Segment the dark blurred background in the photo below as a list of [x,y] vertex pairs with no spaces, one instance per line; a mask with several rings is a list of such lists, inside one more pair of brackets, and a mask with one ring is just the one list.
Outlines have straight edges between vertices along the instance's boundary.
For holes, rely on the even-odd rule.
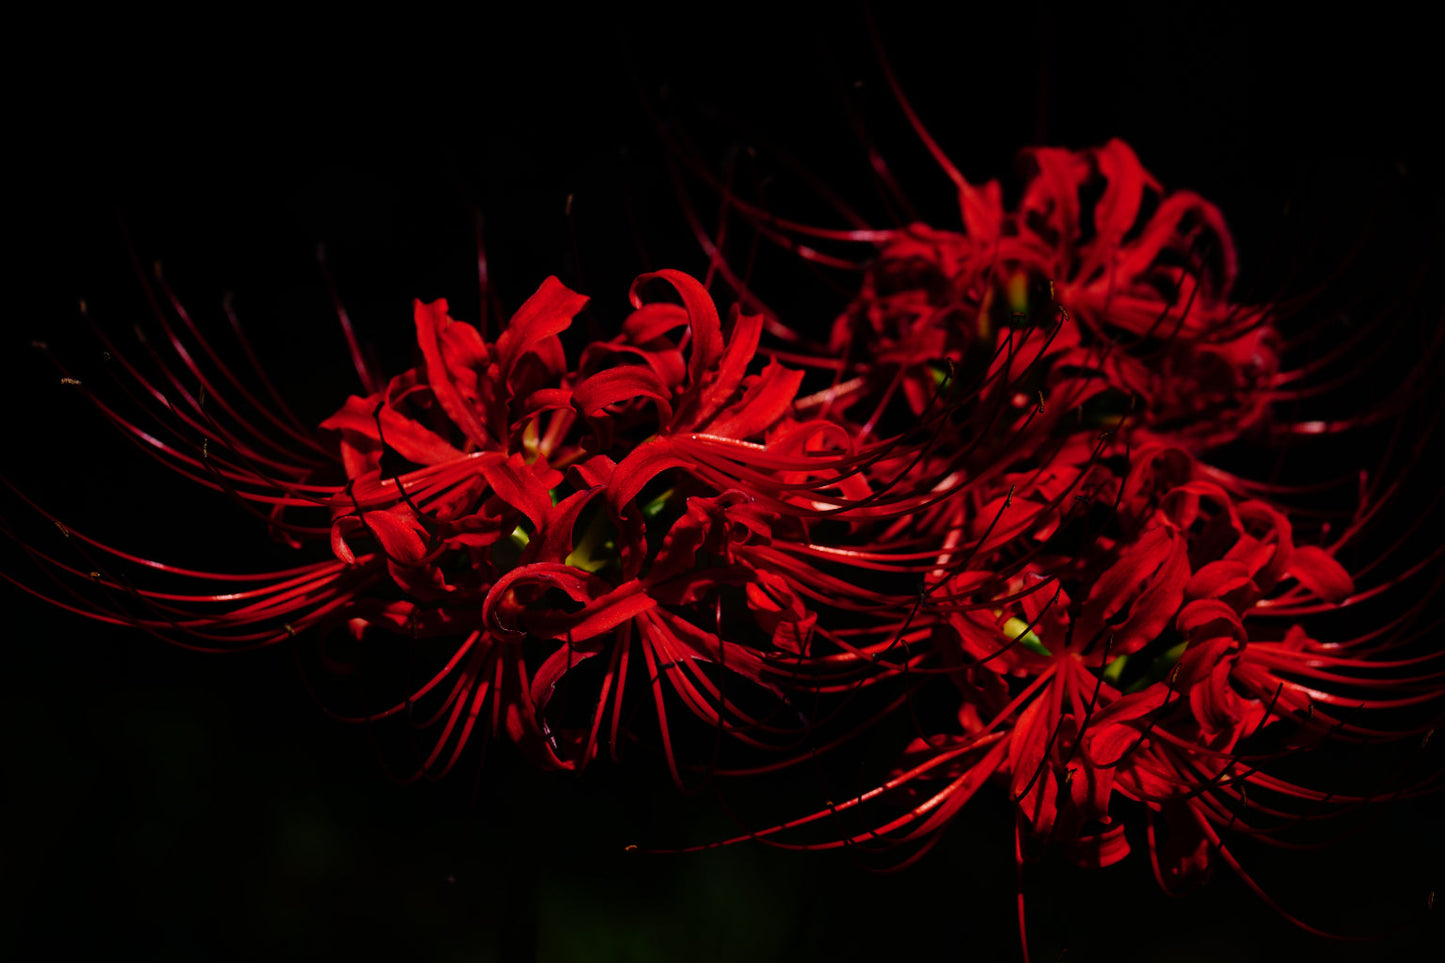
[[[578,14],[476,8],[454,18],[336,13],[325,19],[224,7],[177,17],[53,18],[15,23],[7,87],[11,307],[0,323],[5,435],[0,470],[83,530],[170,561],[242,570],[287,560],[251,518],[159,470],[100,421],[27,343],[42,338],[82,374],[103,367],[74,305],[85,297],[98,324],[123,338],[147,313],[123,232],[144,266],[156,259],[199,323],[227,343],[220,299],[228,291],[271,375],[306,420],[320,420],[356,387],[314,255],[320,241],[354,321],[392,374],[410,363],[411,298],[449,297],[459,318],[477,316],[474,215],[481,212],[495,292],[509,312],[550,272],[595,298],[581,328],[606,332],[625,314],[627,281],[645,267],[707,268],[683,218],[648,108],[691,137],[701,161],[763,191],[780,212],[827,221],[801,170],[887,223],[845,105],[856,111],[920,209],[945,228],[958,224],[951,193],[887,95],[860,8],[749,3]],[[278,958],[601,961],[1017,958],[1009,820],[1002,803],[981,798],[925,861],[902,875],[875,875],[846,855],[805,857],[750,845],[685,857],[623,851],[716,837],[733,825],[712,792],[680,799],[642,746],[621,767],[578,778],[534,774],[501,750],[439,785],[399,786],[387,780],[364,730],[327,721],[306,693],[286,652],[202,657],[56,611],[4,585],[3,701],[0,956],[17,960],[102,952],[162,960]],[[1420,25],[1377,3],[1345,20],[1202,4],[1019,5],[879,10],[880,38],[922,118],[966,175],[1017,189],[1016,150],[1036,142],[1082,147],[1122,136],[1165,186],[1194,189],[1220,204],[1236,233],[1248,286],[1277,291],[1294,267],[1318,278],[1360,236],[1373,246],[1344,283],[1383,303],[1424,271],[1431,292],[1439,261],[1422,246],[1442,217],[1435,56]],[[1402,800],[1339,847],[1318,854],[1240,847],[1263,886],[1306,920],[1354,933],[1411,925],[1378,944],[1332,944],[1292,929],[1224,868],[1195,896],[1175,902],[1157,892],[1142,848],[1124,865],[1088,874],[1048,860],[1027,877],[1034,959],[1267,960],[1284,951],[1326,960],[1404,959],[1441,942],[1440,922],[1421,921],[1444,854],[1438,804]],[[833,291],[781,253],[759,261],[757,288],[794,325],[820,331],[842,305]],[[807,774],[731,797],[755,819],[818,799]],[[692,180],[689,196],[711,224],[717,201]],[[8,548],[6,568],[40,579]]]

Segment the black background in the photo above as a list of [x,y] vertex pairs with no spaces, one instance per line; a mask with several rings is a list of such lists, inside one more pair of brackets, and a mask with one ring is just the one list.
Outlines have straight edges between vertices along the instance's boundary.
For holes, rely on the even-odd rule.
[[[243,569],[285,559],[240,512],[157,470],[107,430],[26,343],[44,338],[81,371],[98,371],[98,352],[73,307],[84,296],[100,324],[120,334],[146,315],[120,226],[123,222],[143,263],[156,259],[204,326],[221,332],[220,294],[231,291],[256,345],[305,418],[320,419],[355,387],[312,255],[323,241],[350,312],[391,373],[408,363],[411,297],[450,297],[459,317],[476,316],[472,211],[483,211],[494,285],[509,310],[551,272],[596,299],[587,324],[605,330],[625,313],[626,281],[645,266],[705,270],[674,197],[643,99],[687,128],[716,168],[734,147],[758,147],[743,175],[777,174],[768,192],[782,210],[819,214],[804,181],[777,160],[781,147],[881,223],[884,218],[841,104],[854,97],[917,206],[946,227],[957,223],[948,189],[885,94],[860,10],[726,4],[701,13],[674,7],[617,14],[475,10],[460,18],[335,15],[324,21],[216,10],[192,17],[16,24],[9,91],[11,278],[3,331],[6,474],[86,531],[169,560]],[[580,780],[532,774],[503,753],[442,785],[399,787],[386,780],[363,731],[327,721],[309,699],[284,652],[205,658],[56,612],[7,587],[0,675],[6,807],[0,947],[18,959],[83,950],[175,959],[278,957],[562,960],[1014,958],[1011,846],[1005,809],[984,799],[927,860],[902,876],[869,875],[846,856],[808,858],[750,846],[680,858],[623,853],[624,846],[706,838],[730,825],[708,793],[684,802],[654,778],[657,760],[637,751],[628,766]],[[1386,290],[1440,208],[1440,162],[1431,147],[1440,91],[1424,31],[1377,4],[1353,21],[1188,4],[1056,9],[1029,4],[940,14],[891,8],[877,17],[884,45],[925,121],[968,177],[1012,183],[1017,148],[1042,141],[1080,147],[1123,136],[1166,186],[1194,188],[1223,207],[1239,239],[1247,280],[1269,287],[1281,267],[1259,268],[1278,233],[1350,240],[1385,202],[1379,255],[1365,263]],[[1225,869],[1191,900],[1173,902],[1156,891],[1142,849],[1125,865],[1091,875],[1049,863],[1028,877],[1035,959],[1264,960],[1282,951],[1342,960],[1407,957],[1440,941],[1439,922],[1419,923],[1379,944],[1330,944],[1291,929]],[[1312,922],[1358,933],[1421,918],[1443,851],[1438,805],[1404,801],[1341,848],[1317,855],[1243,849],[1271,893]],[[825,324],[840,303],[782,256],[758,286],[797,325]]]

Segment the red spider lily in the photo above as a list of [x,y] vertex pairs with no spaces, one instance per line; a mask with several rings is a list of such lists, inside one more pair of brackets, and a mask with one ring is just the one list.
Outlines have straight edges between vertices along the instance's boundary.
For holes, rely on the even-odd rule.
[[[405,722],[416,747],[411,777],[441,777],[487,738],[506,739],[544,769],[579,769],[653,728],[672,779],[770,771],[836,748],[886,714],[912,712],[919,737],[900,748],[888,774],[843,801],[735,837],[803,849],[907,847],[904,863],[920,857],[985,784],[1010,794],[1018,865],[1051,844],[1086,866],[1109,866],[1130,854],[1125,819],[1145,813],[1149,855],[1162,887],[1178,892],[1221,858],[1251,882],[1226,841],[1227,832],[1262,837],[1367,800],[1277,774],[1278,756],[1331,739],[1371,742],[1423,731],[1442,691],[1437,652],[1415,654],[1404,615],[1353,641],[1320,642],[1313,615],[1371,601],[1398,579],[1336,561],[1387,495],[1370,488],[1341,534],[1294,514],[1286,487],[1245,477],[1213,460],[1223,445],[1288,430],[1276,402],[1307,396],[1315,370],[1286,368],[1281,306],[1234,303],[1235,248],[1218,210],[1193,193],[1166,193],[1122,141],[1088,151],[1037,149],[1021,202],[1006,210],[996,181],[976,188],[941,158],[960,195],[961,231],[924,226],[833,232],[831,239],[871,245],[874,255],[824,349],[762,315],[734,310],[725,325],[707,286],[675,270],[638,277],[621,331],[569,358],[561,338],[587,300],[549,277],[492,341],[438,301],[413,308],[420,362],[385,382],[355,356],[363,387],[313,433],[235,378],[163,283],[162,344],[143,348],[161,376],[151,378],[105,340],[161,427],[145,425],[82,384],[102,414],[156,459],[236,500],[297,549],[326,540],[332,556],[284,571],[237,577],[163,566],[80,537],[85,564],[21,542],[57,581],[50,600],[78,612],[212,650],[263,646],[309,633],[323,702],[343,719]],[[104,555],[202,584],[177,593],[133,586]],[[729,198],[769,236],[810,233]],[[718,275],[736,278],[713,245]],[[864,828],[839,832],[840,812]]]
[[[1420,649],[1407,612],[1351,641],[1319,643],[1298,620],[1339,607],[1359,607],[1436,565],[1440,549],[1366,588],[1355,585],[1384,558],[1346,570],[1335,558],[1399,489],[1396,482],[1364,486],[1346,530],[1338,536],[1294,500],[1328,485],[1291,486],[1245,478],[1213,457],[1224,445],[1296,432],[1327,434],[1370,423],[1400,409],[1393,399],[1368,416],[1328,423],[1286,422],[1281,404],[1324,394],[1344,382],[1306,385],[1339,356],[1289,369],[1280,324],[1298,304],[1238,305],[1230,298],[1237,273],[1235,247],[1218,209],[1192,192],[1166,192],[1120,140],[1083,152],[1046,148],[1029,151],[1034,171],[1017,206],[1005,210],[997,181],[978,187],[965,180],[924,130],[889,74],[903,111],[958,191],[962,231],[920,224],[877,230],[836,204],[853,226],[841,231],[788,221],[740,198],[679,148],[678,155],[766,239],[824,267],[853,267],[810,246],[820,241],[869,245],[874,252],[825,352],[775,320],[772,328],[790,342],[777,356],[831,376],[831,383],[798,404],[866,439],[880,425],[925,412],[945,384],[960,431],[940,447],[960,481],[952,496],[888,534],[901,538],[944,533],[939,560],[952,565],[920,599],[923,624],[941,624],[912,673],[947,673],[957,686],[957,730],[919,735],[890,775],[843,802],[735,837],[799,848],[911,846],[916,860],[987,780],[1004,783],[1017,807],[1020,864],[1029,838],[1059,844],[1081,863],[1108,866],[1129,853],[1116,799],[1142,804],[1150,815],[1149,848],[1162,887],[1176,891],[1219,856],[1265,897],[1224,842],[1225,830],[1263,838],[1367,798],[1303,785],[1269,772],[1283,738],[1288,752],[1327,740],[1384,741],[1428,732],[1442,696],[1440,652]],[[720,275],[759,304],[694,214],[693,226]],[[863,818],[863,828],[820,839],[839,812],[882,811],[892,801],[904,811]],[[897,189],[876,158],[883,190]]]
[[[1286,518],[1263,501],[1238,501],[1217,485],[1186,476],[1164,484],[1115,484],[1121,496],[1113,508],[1126,528],[1123,538],[1099,537],[1078,558],[1029,566],[1012,599],[980,597],[961,575],[940,605],[953,608],[954,650],[937,649],[959,688],[959,731],[921,739],[910,746],[892,778],[829,808],[738,836],[801,849],[916,847],[906,863],[923,854],[965,803],[989,780],[1001,781],[1017,805],[1020,835],[1056,843],[1083,865],[1109,866],[1130,852],[1114,798],[1142,803],[1169,831],[1149,830],[1150,855],[1163,888],[1173,891],[1198,878],[1216,852],[1258,890],[1221,837],[1225,830],[1257,836],[1303,818],[1289,813],[1290,802],[1347,809],[1367,801],[1364,797],[1309,787],[1269,773],[1270,755],[1249,749],[1263,732],[1290,731],[1293,747],[1330,737],[1377,741],[1425,731],[1364,725],[1361,713],[1379,715],[1439,700],[1441,671],[1422,671],[1439,653],[1404,659],[1381,658],[1389,644],[1358,659],[1331,657],[1296,624],[1281,638],[1260,630],[1258,603],[1292,581],[1324,602],[1341,603],[1353,595],[1351,579],[1334,559],[1317,548],[1294,545]],[[819,827],[827,817],[903,796],[914,801],[905,811],[842,837],[793,843],[781,835]],[[1141,455],[1143,465],[1193,461],[1178,448]],[[1006,565],[1010,542],[981,567]]]
[[[962,183],[964,233],[942,231],[920,224],[889,232],[864,274],[860,295],[833,326],[832,348],[847,358],[868,358],[867,377],[855,377],[835,399],[841,405],[884,404],[899,390],[911,409],[919,410],[943,358],[959,364],[1021,326],[1048,324],[1044,314],[1056,307],[1075,320],[1050,341],[1048,358],[1056,371],[1094,382],[1092,418],[1117,418],[1127,403],[1137,424],[1192,447],[1220,444],[1250,429],[1263,415],[1278,367],[1276,337],[1259,309],[1238,307],[1228,299],[1237,271],[1233,244],[1217,209],[1189,191],[1165,194],[1124,143],[1115,140],[1101,148],[1077,153],[1049,148],[1028,153],[1037,169],[1016,209],[1004,211],[997,181],[978,189]],[[1087,207],[1080,198],[1096,194],[1099,201]]]
[[[630,677],[646,676],[667,763],[679,782],[672,704],[741,745],[798,751],[830,712],[802,719],[794,695],[848,694],[908,671],[939,618],[915,613],[914,590],[882,587],[916,573],[952,571],[935,538],[869,543],[960,490],[956,457],[894,439],[867,446],[829,420],[799,420],[793,400],[802,376],[774,362],[751,374],[762,327],[760,318],[735,313],[726,334],[711,299],[697,282],[673,270],[638,278],[631,297],[635,309],[614,341],[590,345],[573,371],[558,339],[586,300],[550,278],[516,313],[494,343],[448,314],[445,302],[414,305],[421,364],[383,383],[358,361],[369,395],[352,397],[311,436],[262,403],[227,367],[210,379],[193,359],[197,349],[219,367],[219,357],[161,281],[172,316],[157,312],[167,343],[203,391],[191,391],[173,365],[146,344],[162,379],[151,379],[106,340],[126,372],[159,407],[151,413],[171,437],[141,426],[88,386],[78,386],[105,416],[163,464],[234,497],[295,548],[325,538],[334,558],[279,572],[240,576],[259,587],[236,593],[231,576],[164,566],[75,535],[87,550],[205,584],[179,593],[139,587],[92,556],[82,568],[25,543],[26,551],[57,575],[91,576],[89,593],[60,577],[52,601],[95,618],[139,627],[195,648],[222,650],[270,645],[314,629],[321,669],[355,679],[364,709],[335,715],[369,723],[404,717],[418,733],[416,775],[441,776],[482,733],[503,734],[545,768],[576,768],[595,758],[604,743],[620,749]],[[283,428],[295,450],[270,439],[256,421]],[[604,664],[600,680],[578,682],[579,665]],[[401,676],[367,667],[399,659],[408,666]],[[820,524],[846,537],[843,543],[817,537]],[[678,301],[647,299],[666,284]],[[724,607],[724,594],[736,590],[744,607]],[[967,539],[954,538],[952,549],[977,552]],[[880,588],[860,590],[865,572]]]

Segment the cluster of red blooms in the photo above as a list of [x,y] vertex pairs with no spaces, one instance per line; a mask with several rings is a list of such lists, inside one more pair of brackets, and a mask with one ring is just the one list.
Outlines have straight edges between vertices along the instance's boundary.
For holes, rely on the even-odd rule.
[[[1199,879],[1216,854],[1247,877],[1219,833],[1265,834],[1292,819],[1290,801],[1318,806],[1364,803],[1364,798],[1298,785],[1267,772],[1270,760],[1330,738],[1364,742],[1427,734],[1431,724],[1397,714],[1439,699],[1438,651],[1399,657],[1414,638],[1405,615],[1354,639],[1315,640],[1301,620],[1380,595],[1387,583],[1359,590],[1333,554],[1357,536],[1372,513],[1362,505],[1341,532],[1317,521],[1298,542],[1281,486],[1227,472],[1210,457],[1234,441],[1331,432],[1330,423],[1276,424],[1272,409],[1309,372],[1281,370],[1281,338],[1270,309],[1230,302],[1237,269],[1234,245],[1217,208],[1192,192],[1165,192],[1121,140],[1084,152],[1045,148],[1027,152],[1034,171],[1015,210],[1005,210],[997,182],[976,188],[943,161],[959,189],[962,234],[917,224],[891,231],[824,231],[788,224],[801,235],[875,244],[859,294],[834,325],[828,358],[793,358],[835,373],[831,387],[795,401],[795,411],[838,423],[863,442],[896,410],[942,433],[897,475],[865,474],[871,491],[900,484],[932,493],[925,510],[897,516],[846,553],[849,562],[923,576],[915,606],[899,595],[884,604],[909,613],[845,652],[900,676],[943,673],[956,685],[957,725],[951,731],[919,735],[889,781],[828,811],[855,807],[889,790],[910,789],[911,810],[846,839],[803,847],[916,843],[918,855],[986,780],[1005,783],[1016,806],[1017,858],[1042,841],[1059,844],[1082,866],[1109,866],[1129,853],[1117,799],[1143,803],[1150,857],[1161,887],[1176,893]],[[738,204],[765,231],[782,222]],[[773,835],[816,819],[822,813],[749,835]],[[1257,736],[1267,731],[1285,748],[1266,752]]]
[[[1286,751],[1331,737],[1368,741],[1398,734],[1369,714],[1424,703],[1440,693],[1417,659],[1391,658],[1398,625],[1346,642],[1313,639],[1299,619],[1350,599],[1356,588],[1333,552],[1356,531],[1300,537],[1267,487],[1210,465],[1210,450],[1268,424],[1274,390],[1285,381],[1270,311],[1230,303],[1236,255],[1218,210],[1196,195],[1163,192],[1123,142],[1081,152],[1041,148],[1020,203],[1006,210],[997,184],[961,186],[963,233],[914,226],[881,234],[860,293],[834,325],[830,351],[767,350],[763,317],[734,311],[726,324],[701,283],[675,270],[638,277],[622,332],[569,358],[561,337],[587,300],[549,277],[492,342],[438,301],[414,306],[420,363],[348,401],[313,434],[223,372],[212,378],[195,358],[215,354],[175,298],[160,320],[184,372],[156,358],[165,381],[149,378],[106,342],[176,431],[164,437],[93,396],[104,415],[181,474],[238,498],[294,544],[328,540],[330,557],[267,575],[236,576],[175,568],[121,553],[62,528],[92,563],[77,567],[30,547],[31,554],[90,583],[54,600],[72,610],[207,649],[253,648],[303,636],[317,640],[321,665],[371,700],[350,717],[401,722],[417,734],[417,776],[440,776],[484,739],[506,739],[544,768],[579,769],[633,737],[658,744],[672,773],[762,770],[808,759],[919,697],[945,701],[950,725],[904,746],[893,774],[864,792],[745,836],[803,848],[913,844],[919,853],[981,787],[999,783],[1016,804],[1018,852],[1053,842],[1087,865],[1111,865],[1128,853],[1119,799],[1147,813],[1149,851],[1162,886],[1177,891],[1218,855],[1238,868],[1221,832],[1262,832],[1295,802],[1348,804],[1358,800],[1272,776],[1254,737],[1286,730]],[[105,557],[209,583],[184,594],[134,587]],[[827,834],[841,810],[878,813],[861,833]],[[373,669],[405,658],[406,673]]]

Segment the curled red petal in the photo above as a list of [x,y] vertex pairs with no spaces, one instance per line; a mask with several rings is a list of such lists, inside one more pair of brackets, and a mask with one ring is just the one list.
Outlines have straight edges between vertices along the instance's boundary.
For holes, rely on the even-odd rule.
[[707,433],[738,439],[745,439],[760,436],[790,411],[803,377],[803,372],[788,369],[775,362],[768,365],[750,384],[743,398],[736,404],[720,413],[717,419],[707,427]]
[[1325,551],[1315,546],[1296,546],[1287,573],[1293,576],[1312,593],[1323,600],[1334,603],[1340,603],[1353,592],[1353,580],[1343,566]]
[[711,297],[699,282],[683,272],[671,269],[665,269],[641,275],[634,280],[630,294],[634,307],[640,308],[644,305],[639,292],[641,286],[649,280],[658,279],[669,283],[678,293],[686,310],[692,341],[688,370],[691,385],[702,386],[708,372],[712,370],[723,350],[720,318]]
[[687,324],[689,316],[687,311],[684,307],[667,302],[639,304],[634,296],[635,309],[623,323],[623,333],[629,342],[639,345],[645,345],[670,331]]
[[[549,485],[519,453],[506,458],[486,456],[479,460],[479,469],[498,498],[513,508],[523,513],[538,531],[545,524],[553,508]],[[550,472],[556,479],[550,479],[553,485],[562,477],[559,473]]]
[[[440,436],[388,406],[379,409],[385,443],[409,461],[424,465],[438,464],[461,457],[462,453]],[[354,433],[379,445],[382,439],[376,424],[378,396],[365,399],[351,395],[341,409],[320,424],[321,429]]]
[[451,421],[475,444],[482,447],[490,447],[491,437],[475,410],[468,404],[453,378],[442,343],[442,336],[448,327],[458,323],[449,318],[447,300],[440,299],[429,304],[418,301],[413,304],[418,343],[426,364],[427,380],[438,403]]
[[1118,654],[1128,654],[1150,641],[1174,618],[1184,598],[1184,590],[1190,574],[1184,539],[1171,526],[1157,525],[1147,531],[1119,557],[1118,561],[1103,573],[1091,589],[1076,627],[1083,639],[1092,639],[1109,630],[1113,633],[1112,651]]
[[646,593],[642,584],[634,579],[593,600],[580,613],[557,620],[557,624],[548,626],[549,634],[554,638],[567,640],[572,643],[580,643],[607,632],[657,606],[657,601]]
[[633,365],[604,370],[585,379],[577,385],[572,394],[573,402],[586,417],[594,417],[603,411],[607,406],[640,398],[651,398],[657,403],[659,424],[666,425],[672,418],[671,394],[656,373],[649,368]]
[[612,475],[607,490],[608,501],[619,516],[627,516],[627,507],[650,480],[669,468],[694,466],[692,461],[677,454],[670,440],[661,436],[655,436],[637,447],[618,465]]
[[611,587],[602,579],[581,570],[560,563],[543,561],[520,566],[504,574],[492,585],[483,603],[484,618],[493,632],[503,637],[515,639],[526,636],[526,631],[516,624],[511,624],[509,617],[519,616],[524,606],[514,595],[514,591],[528,585],[560,590],[575,602],[587,602],[606,593]]
[[1175,626],[1192,641],[1207,638],[1216,638],[1222,635],[1229,636],[1240,642],[1248,642],[1248,637],[1238,613],[1229,605],[1215,598],[1200,598],[1185,605],[1180,611]]
[[421,523],[405,509],[406,515],[390,511],[368,512],[361,516],[362,522],[380,544],[389,559],[403,565],[417,565],[423,561],[427,553],[427,544]]
[[1084,868],[1100,868],[1110,866],[1123,860],[1131,851],[1124,832],[1125,826],[1121,823],[1111,826],[1102,832],[1079,837],[1068,844],[1068,854],[1071,861]]
[[740,315],[737,318],[718,367],[710,382],[703,388],[693,420],[695,425],[703,425],[728,401],[742,380],[747,368],[755,357],[763,326],[763,318],[759,315]]
[[587,303],[588,298],[569,289],[556,276],[548,276],[539,288],[514,314],[497,342],[498,367],[503,383],[511,385],[512,376],[521,358],[529,352],[536,351],[546,339],[553,337],[570,326],[573,319]]

